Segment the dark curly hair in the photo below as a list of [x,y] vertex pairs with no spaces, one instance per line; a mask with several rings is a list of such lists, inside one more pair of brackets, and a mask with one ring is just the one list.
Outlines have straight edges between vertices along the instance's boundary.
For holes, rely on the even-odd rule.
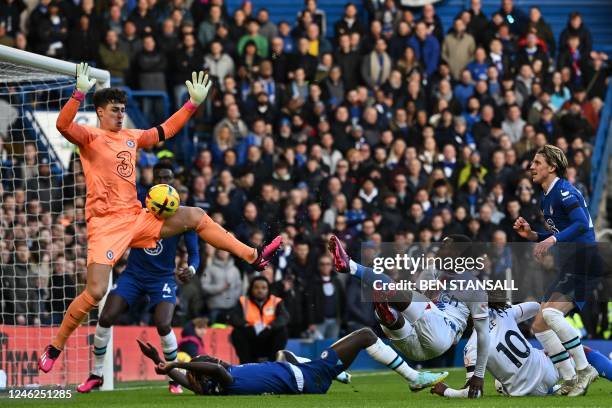
[[104,88],[98,90],[94,93],[93,100],[94,106],[96,109],[100,107],[104,108],[108,103],[114,103],[127,104],[127,96],[126,92],[121,89],[117,88]]

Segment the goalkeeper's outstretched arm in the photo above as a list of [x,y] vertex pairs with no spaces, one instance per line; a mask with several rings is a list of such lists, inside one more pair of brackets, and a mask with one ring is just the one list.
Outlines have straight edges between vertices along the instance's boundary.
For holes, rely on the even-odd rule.
[[176,135],[184,126],[191,117],[198,107],[206,98],[210,90],[212,83],[207,74],[202,71],[198,73],[192,72],[192,81],[186,81],[186,85],[191,98],[176,112],[162,124],[153,128],[146,130],[138,140],[138,147],[149,147],[172,137]]
[[[138,147],[149,147],[174,136],[181,130],[207,96],[213,83],[204,72],[192,72],[192,81],[185,81],[191,98],[176,112],[161,125],[143,131],[138,140]],[[76,86],[72,96],[62,109],[56,123],[56,127],[64,137],[72,143],[81,146],[88,144],[95,138],[95,134],[87,129],[89,128],[78,124],[73,121],[81,104],[84,100],[87,93],[96,83],[96,79],[90,79],[90,69],[86,63],[81,63],[77,65],[76,80]]]
[[83,146],[91,142],[94,137],[87,128],[74,122],[75,117],[80,105],[88,91],[95,85],[96,80],[89,78],[90,67],[85,63],[81,63],[77,65],[76,74],[76,86],[71,98],[62,108],[56,122],[56,126],[59,132],[70,142],[79,146]]

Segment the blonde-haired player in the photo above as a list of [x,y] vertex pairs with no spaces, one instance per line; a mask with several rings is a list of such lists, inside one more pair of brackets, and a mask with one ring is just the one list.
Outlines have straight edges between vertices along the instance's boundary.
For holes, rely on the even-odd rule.
[[577,396],[585,394],[589,385],[598,377],[598,373],[588,362],[578,333],[564,317],[576,307],[583,308],[586,299],[595,287],[602,271],[593,225],[584,197],[565,177],[568,161],[563,151],[556,146],[546,145],[535,154],[530,167],[533,182],[540,185],[543,191],[540,202],[546,231],[535,232],[524,218],[519,217],[513,227],[522,238],[538,242],[534,249],[534,257],[540,258],[551,249],[560,275],[549,287],[543,300],[541,313],[537,314],[532,327],[537,338],[559,370],[564,380],[564,384],[556,393],[562,395]]

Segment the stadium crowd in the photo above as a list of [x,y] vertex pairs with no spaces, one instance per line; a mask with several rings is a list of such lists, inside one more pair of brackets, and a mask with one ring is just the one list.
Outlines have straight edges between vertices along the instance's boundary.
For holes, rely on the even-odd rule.
[[[26,7],[24,0],[0,0],[0,43],[58,58],[89,62],[110,71],[115,82],[139,90],[166,91],[175,105],[181,105],[192,70],[206,69],[215,80],[214,92],[192,122],[189,132],[197,140],[195,154],[179,163],[165,146],[139,152],[139,196],[152,186],[154,164],[168,162],[175,170],[177,188],[184,203],[200,207],[239,238],[256,246],[280,232],[286,244],[274,264],[261,274],[268,279],[268,291],[284,300],[277,316],[288,337],[326,338],[375,323],[370,304],[362,302],[359,281],[335,274],[324,246],[331,232],[347,243],[352,256],[360,260],[362,248],[376,250],[381,243],[394,241],[399,251],[430,253],[446,233],[461,233],[492,247],[486,276],[503,277],[506,270],[527,265],[508,245],[522,240],[511,228],[518,215],[535,225],[541,225],[537,191],[526,170],[536,150],[549,142],[563,149],[570,161],[567,178],[588,198],[590,192],[590,150],[603,104],[609,68],[607,55],[593,50],[591,34],[578,13],[571,13],[558,42],[537,7],[525,11],[504,0],[495,14],[486,17],[477,0],[457,16],[451,27],[443,27],[433,5],[404,10],[394,0],[364,0],[365,13],[356,4],[346,3],[343,16],[328,32],[327,17],[314,0],[306,0],[295,21],[270,22],[270,11],[247,0],[230,15],[223,0],[123,1],[40,1],[19,20]],[[85,278],[84,180],[78,158],[59,176],[46,156],[38,155],[35,142],[15,143],[15,135],[7,131],[0,140],[2,162],[0,250],[2,284],[1,321],[8,324],[57,324]],[[203,262],[196,278],[180,288],[177,325],[205,315],[216,324],[236,322],[240,296],[247,293],[248,280],[255,274],[247,266],[201,242]],[[582,310],[586,337],[602,337],[607,329],[607,304],[598,303],[595,293],[592,307]],[[524,300],[543,294],[547,277],[522,276],[518,283]],[[163,119],[155,99],[145,99],[141,108],[153,126]],[[124,325],[149,321],[144,305],[124,317]],[[184,250],[177,257],[178,266],[186,263]],[[119,262],[114,273],[120,273],[126,262]]]

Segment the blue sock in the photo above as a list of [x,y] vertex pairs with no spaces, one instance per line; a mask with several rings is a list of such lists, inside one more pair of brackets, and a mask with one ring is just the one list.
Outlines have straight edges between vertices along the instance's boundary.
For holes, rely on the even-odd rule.
[[604,355],[598,351],[585,346],[584,348],[587,360],[598,372],[600,376],[609,380],[612,381],[612,361]]
[[371,288],[375,281],[380,281],[384,283],[394,283],[395,281],[391,278],[383,273],[378,274],[374,272],[372,268],[361,265],[351,260],[350,263],[350,273],[362,281],[369,287]]

